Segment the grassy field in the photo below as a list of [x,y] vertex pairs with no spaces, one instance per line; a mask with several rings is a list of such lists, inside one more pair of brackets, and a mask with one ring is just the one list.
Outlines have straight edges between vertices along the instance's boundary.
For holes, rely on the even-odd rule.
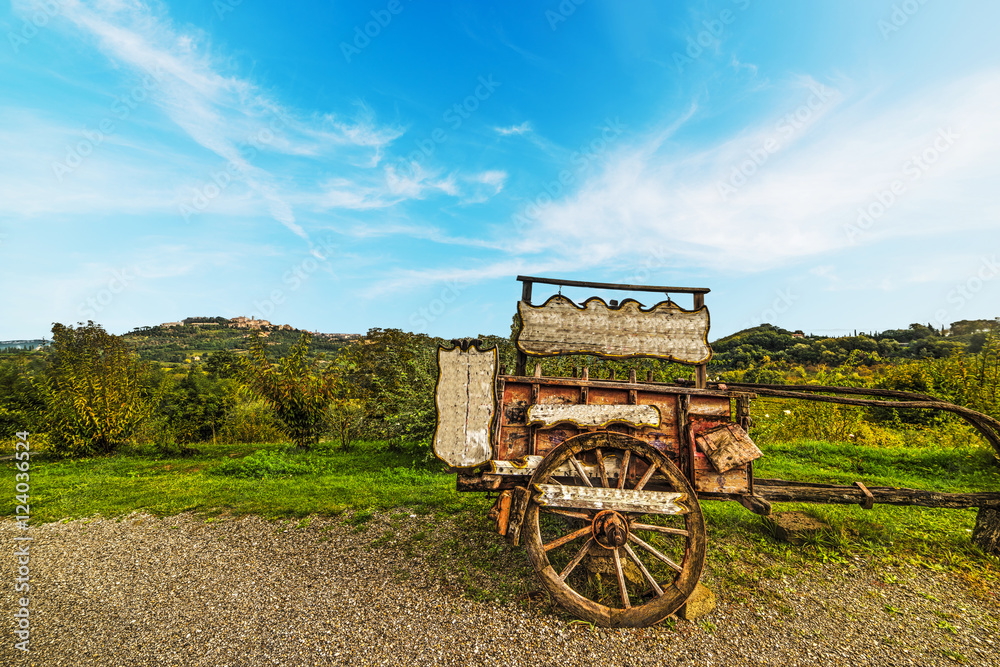
[[[199,454],[177,459],[139,452],[71,461],[31,459],[31,523],[97,516],[118,517],[138,510],[162,517],[192,510],[210,520],[250,513],[295,524],[309,515],[342,515],[345,522],[360,528],[378,512],[392,518],[389,527],[374,535],[373,545],[393,541],[409,553],[419,552],[460,571],[463,592],[484,599],[519,599],[535,588],[534,579],[520,549],[512,550],[495,534],[486,514],[492,501],[483,494],[458,494],[454,478],[434,459],[391,451],[381,443],[360,443],[349,453],[325,450],[301,454],[279,444],[245,445],[199,445]],[[969,542],[976,511],[877,506],[868,512],[859,507],[777,504],[775,511],[802,510],[828,523],[831,528],[798,548],[773,538],[767,522],[731,502],[704,502],[709,537],[708,565],[717,591],[735,598],[756,590],[761,577],[776,576],[787,569],[860,558],[888,565],[956,571],[983,591],[1000,587],[1000,560],[985,554]],[[890,449],[813,441],[764,445],[765,456],[756,466],[756,476],[849,484],[859,479],[867,484],[956,491],[1000,491],[1000,469],[991,451],[977,445],[939,450],[922,447]],[[411,512],[429,517],[440,530],[429,540],[426,529],[411,535],[404,526]],[[3,515],[14,515],[15,495],[7,494],[0,502]],[[13,461],[8,461],[8,473],[13,481]]]
[[[251,513],[268,518],[304,517],[310,514],[337,515],[346,510],[384,510],[404,506],[421,513],[434,512],[449,514],[484,504],[480,498],[454,492],[454,476],[441,473],[443,468],[433,461],[415,466],[412,456],[390,451],[376,443],[361,443],[350,453],[327,451],[304,453],[290,451],[286,444],[239,445],[198,445],[198,455],[173,458],[137,453],[73,460],[49,460],[33,457],[31,468],[32,521],[41,522],[98,515],[113,517],[140,510],[160,517],[192,510],[210,516],[224,513],[236,516]],[[12,498],[3,498],[2,511],[9,516],[14,510]]]

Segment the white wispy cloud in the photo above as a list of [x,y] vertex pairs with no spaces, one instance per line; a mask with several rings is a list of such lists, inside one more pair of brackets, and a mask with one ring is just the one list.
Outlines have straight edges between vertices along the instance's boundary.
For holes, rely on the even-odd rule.
[[[116,66],[141,78],[152,102],[190,140],[225,162],[233,181],[245,185],[271,217],[302,238],[309,238],[293,210],[294,193],[266,165],[265,157],[290,156],[322,159],[335,165],[376,167],[385,149],[403,132],[400,128],[376,122],[371,110],[361,105],[351,119],[328,113],[302,112],[283,105],[250,80],[231,73],[223,54],[213,53],[206,35],[189,26],[178,27],[171,21],[163,4],[136,0],[99,0],[91,3],[63,0],[53,26],[60,24],[72,35],[91,42]],[[175,203],[183,204],[210,186],[208,172],[199,178],[187,172],[187,187],[175,183]],[[18,0],[13,7],[26,17],[39,10],[40,0]],[[123,194],[120,189],[106,198],[109,209],[115,209]],[[62,192],[64,201],[72,201],[72,186]],[[227,191],[222,199],[241,194],[236,189]],[[204,164],[205,154],[192,159]],[[212,201],[213,210],[225,206]],[[101,164],[100,156],[89,161]]]
[[365,297],[373,298],[395,293],[408,293],[423,288],[443,283],[464,287],[477,284],[487,280],[502,278],[506,279],[519,274],[530,275],[559,274],[578,269],[575,261],[562,259],[540,260],[525,260],[512,258],[488,264],[472,263],[468,266],[405,270],[395,271],[385,278],[371,284],[364,292]]
[[502,136],[518,135],[522,135],[531,131],[532,127],[530,121],[525,121],[519,124],[506,127],[498,127],[494,128],[496,132]]
[[373,239],[394,236],[402,236],[431,241],[438,244],[502,250],[502,243],[479,238],[455,236],[435,227],[423,225],[399,224],[375,224],[358,225],[338,230],[338,233],[357,239]]
[[[569,196],[543,208],[511,245],[512,253],[574,256],[595,267],[640,257],[651,243],[668,245],[678,261],[691,266],[725,268],[737,272],[762,270],[854,245],[910,235],[940,234],[995,225],[999,208],[989,189],[1000,174],[1000,131],[991,112],[1000,105],[1000,76],[993,70],[956,82],[946,90],[925,90],[905,100],[889,100],[876,93],[858,100],[807,79],[800,80],[769,119],[727,141],[706,146],[663,143],[661,132],[653,132],[639,143],[611,154],[600,171]],[[878,210],[878,198],[895,184],[902,190],[871,224],[852,233],[861,209]]]

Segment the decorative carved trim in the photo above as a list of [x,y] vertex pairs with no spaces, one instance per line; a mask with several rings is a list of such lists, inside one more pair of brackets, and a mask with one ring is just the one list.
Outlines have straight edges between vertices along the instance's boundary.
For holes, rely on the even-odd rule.
[[708,362],[713,354],[707,338],[710,325],[709,311],[704,306],[694,310],[685,310],[669,299],[645,309],[635,299],[626,299],[613,308],[599,297],[592,297],[579,306],[563,295],[553,295],[541,307],[519,302],[518,311],[521,324],[515,342],[519,351],[533,356],[550,356],[572,354],[592,354],[607,358],[654,358],[695,365]]

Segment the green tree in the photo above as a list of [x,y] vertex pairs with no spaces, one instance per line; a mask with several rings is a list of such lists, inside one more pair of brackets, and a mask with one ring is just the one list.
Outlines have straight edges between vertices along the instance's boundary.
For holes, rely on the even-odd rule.
[[365,417],[365,410],[364,403],[357,399],[339,398],[333,400],[327,412],[327,418],[330,430],[335,434],[340,443],[341,450],[350,451],[352,445],[362,431]]
[[240,357],[227,347],[208,354],[204,364],[206,372],[211,376],[226,379],[234,377],[239,373]]
[[310,359],[307,355],[311,334],[303,333],[292,349],[273,366],[270,362],[260,336],[255,331],[245,363],[245,375],[246,387],[272,407],[279,418],[285,425],[292,441],[301,449],[308,449],[317,443],[327,424],[327,410],[336,393],[337,379],[330,371],[320,372],[318,359]]
[[44,389],[47,407],[47,424],[54,452],[61,455],[86,455],[111,453],[132,440],[143,421],[151,417],[159,388],[152,385],[147,367],[120,337],[107,333],[101,326],[90,321],[78,328],[55,323],[52,329],[53,339],[51,360]]
[[340,398],[361,400],[365,405],[366,428],[370,436],[388,440],[391,447],[398,447],[403,441],[416,442],[428,442],[433,434],[435,422],[434,388],[437,376],[436,353],[439,341],[422,334],[407,333],[397,329],[372,328],[366,336],[343,350],[336,361],[343,380]]
[[39,429],[45,412],[45,399],[42,389],[36,381],[37,369],[32,368],[34,359],[30,359],[27,353],[0,360],[0,432],[8,435],[17,431],[35,431]]
[[203,372],[197,367],[193,367],[179,381],[175,382],[160,405],[160,412],[166,416],[171,431],[179,442],[192,442],[215,441],[227,413],[235,404],[235,388],[232,381],[212,376]]

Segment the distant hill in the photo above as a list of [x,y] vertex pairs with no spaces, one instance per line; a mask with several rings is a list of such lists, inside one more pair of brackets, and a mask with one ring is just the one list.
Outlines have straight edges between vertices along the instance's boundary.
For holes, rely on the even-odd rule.
[[[231,318],[215,317],[190,317],[178,322],[168,322],[153,326],[138,327],[123,335],[142,358],[156,361],[180,363],[197,359],[213,351],[224,349],[239,351],[247,350],[252,332],[256,331],[268,340],[269,348],[282,355],[299,339],[303,331],[288,325],[275,325],[266,320],[242,317]],[[335,353],[353,339],[362,338],[362,334],[314,333],[310,348],[315,353]]]
[[768,361],[783,361],[794,365],[813,366],[821,364],[836,366],[846,363],[872,365],[887,360],[902,358],[941,358],[957,352],[977,353],[981,350],[989,334],[1000,334],[1000,318],[992,320],[964,320],[953,323],[948,329],[935,329],[930,325],[914,323],[907,328],[837,337],[810,336],[800,331],[791,331],[769,324],[764,324],[729,335],[712,343],[714,354],[712,366],[718,369],[733,369],[746,368]]

